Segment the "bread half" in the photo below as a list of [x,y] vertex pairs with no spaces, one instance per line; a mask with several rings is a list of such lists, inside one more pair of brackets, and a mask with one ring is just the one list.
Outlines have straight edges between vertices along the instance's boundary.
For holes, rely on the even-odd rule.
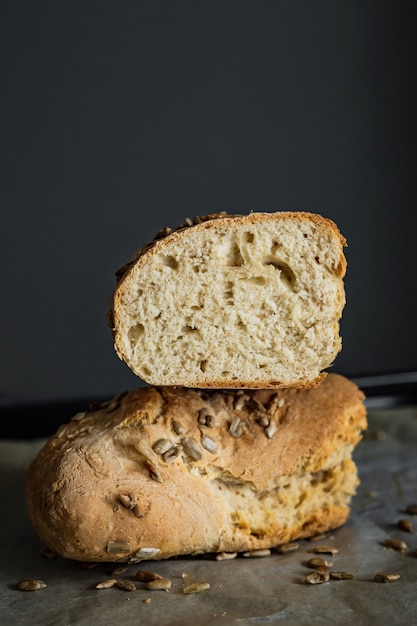
[[271,547],[333,529],[347,521],[349,504],[358,483],[356,467],[350,456],[366,425],[363,395],[353,382],[332,373],[315,389],[258,390],[245,393],[226,390],[204,392],[179,388],[140,388],[101,406],[97,410],[77,415],[50,439],[30,466],[27,476],[27,505],[33,526],[44,543],[62,556],[83,561],[121,561],[134,562],[144,559],[160,559],[177,555],[242,551]]
[[318,215],[304,212],[278,212],[274,213],[254,213],[244,216],[213,215],[197,219],[174,231],[165,228],[152,243],[139,251],[120,273],[111,306],[111,323],[116,351],[134,373],[151,385],[177,385],[202,388],[249,388],[310,387],[317,385],[324,376],[323,370],[331,366],[340,349],[339,322],[345,302],[343,279],[347,264],[342,250],[346,242],[333,222]]

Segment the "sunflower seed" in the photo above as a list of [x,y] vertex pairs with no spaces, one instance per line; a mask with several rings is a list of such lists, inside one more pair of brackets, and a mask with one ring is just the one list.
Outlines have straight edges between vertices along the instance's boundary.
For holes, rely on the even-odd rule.
[[128,391],[123,391],[118,394],[109,402],[107,406],[106,411],[108,413],[112,412],[118,408],[119,408],[121,401],[125,395],[127,395]]
[[210,589],[210,583],[201,582],[199,583],[193,583],[183,588],[183,593],[186,594],[190,594],[202,592]]
[[200,460],[202,457],[202,453],[200,449],[196,440],[190,437],[184,437],[181,441],[183,447],[186,454],[192,459],[196,461]]
[[308,538],[308,541],[312,542],[321,541],[327,538],[326,537],[326,536],[323,532],[322,534],[316,535]]
[[213,454],[217,452],[218,448],[218,444],[210,437],[206,435],[204,435],[201,439],[201,445],[209,452]]
[[115,585],[121,589],[128,591],[136,591],[137,589],[136,585],[131,581],[129,580],[118,580],[120,581],[116,581]]
[[128,542],[118,541],[109,541],[107,545],[107,552],[110,553],[114,554],[125,553],[130,553],[131,551],[131,547],[129,543]]
[[110,579],[103,580],[103,581],[99,583],[94,587],[97,589],[105,589],[113,587],[117,582],[118,581],[114,578],[110,578]]
[[150,559],[155,556],[160,552],[159,548],[148,547],[144,547],[135,552],[135,557],[140,560],[143,559]]
[[386,538],[383,545],[387,547],[391,548],[402,553],[405,553],[408,547],[406,543],[404,541],[393,538]]
[[139,518],[143,518],[144,517],[144,513],[141,510],[138,504],[137,503],[133,509],[133,512],[135,516]]
[[408,505],[406,509],[406,513],[410,514],[411,515],[417,515],[417,504],[410,504],[412,505]]
[[323,559],[319,557],[309,559],[306,563],[307,567],[315,569],[315,568],[320,567],[331,567],[333,566],[333,562]]
[[201,425],[209,427],[213,427],[214,423],[214,417],[210,414],[206,408],[201,408],[198,414],[198,423]]
[[147,570],[138,570],[138,571],[135,576],[135,579],[142,582],[148,582],[163,578],[162,576],[154,572]]
[[163,483],[163,480],[161,475],[154,465],[150,462],[152,461],[147,460],[144,464],[147,470],[148,470],[149,476],[151,479],[157,481],[155,482]]
[[23,580],[18,583],[18,589],[22,591],[34,591],[47,587],[47,586],[42,580],[36,579],[32,579],[28,580]]
[[242,394],[238,396],[235,400],[234,405],[234,409],[239,411],[243,409],[246,405],[250,398],[247,394],[243,393]]
[[122,493],[123,494],[119,494],[118,499],[122,505],[126,508],[130,510],[133,510],[137,504],[137,498],[135,494],[131,493],[130,494]]
[[229,430],[230,435],[235,438],[239,438],[242,436],[243,432],[243,426],[239,417],[234,417],[230,425]]
[[270,423],[270,419],[269,418],[265,416],[261,416],[258,420],[258,423],[263,427],[268,427]]
[[117,567],[110,572],[112,576],[114,576],[119,575],[128,571],[128,567],[122,566],[118,567]]
[[338,572],[331,571],[330,574],[330,578],[334,580],[350,580],[355,579],[355,578],[354,574],[347,572],[342,571]]
[[242,555],[243,557],[250,558],[267,557],[271,555],[271,550],[269,549],[255,549],[255,550],[244,552]]
[[171,440],[167,439],[159,439],[152,447],[153,449],[156,454],[162,455],[164,454],[173,447],[173,443]]
[[256,411],[260,411],[261,413],[265,413],[266,410],[264,405],[258,400],[254,397],[251,397],[249,403],[251,408]]
[[375,582],[386,583],[395,581],[399,579],[401,575],[394,573],[379,573],[375,574],[374,579]]
[[338,549],[331,546],[323,545],[319,546],[316,546],[312,551],[313,553],[320,554],[329,554],[333,556],[337,554],[338,554],[339,550]]
[[168,591],[171,587],[173,582],[169,579],[161,577],[147,582],[146,587],[149,590],[163,590]]
[[231,560],[236,558],[238,553],[236,552],[221,552],[216,555],[215,560],[218,561],[227,560]]
[[398,528],[407,532],[412,533],[413,531],[413,525],[411,521],[407,519],[400,519],[397,524]]
[[272,422],[270,422],[270,423],[265,429],[265,433],[268,438],[271,439],[277,430],[277,426]]
[[143,601],[143,603],[148,604],[151,602],[151,598],[145,598]]
[[71,422],[75,422],[80,421],[86,417],[87,415],[87,411],[82,411],[84,412],[79,412],[74,415],[71,419]]
[[295,551],[299,549],[299,544],[296,542],[289,542],[291,543],[283,544],[277,547],[276,551],[281,554],[283,554]]
[[168,450],[163,454],[163,458],[165,462],[170,462],[176,459],[180,454],[182,449],[180,445],[175,445]]
[[304,578],[304,582],[310,584],[321,584],[329,581],[330,577],[329,571],[325,567],[320,569],[316,569]]
[[186,430],[185,428],[179,421],[175,420],[174,420],[172,426],[173,424],[173,428],[174,432],[178,435],[182,435],[185,434]]

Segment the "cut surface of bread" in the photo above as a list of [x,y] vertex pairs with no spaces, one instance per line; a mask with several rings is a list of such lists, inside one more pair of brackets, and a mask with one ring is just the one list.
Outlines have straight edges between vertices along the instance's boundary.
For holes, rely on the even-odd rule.
[[206,391],[167,387],[144,387],[104,404],[95,411],[78,414],[49,440],[32,463],[27,473],[27,499],[29,516],[42,542],[63,556],[82,561],[134,561],[165,558],[177,555],[242,551],[266,548],[327,531],[343,524],[348,516],[350,501],[358,483],[356,466],[352,460],[352,452],[367,424],[362,392],[346,378],[331,373],[318,387],[312,389],[258,390],[245,392],[225,390]]
[[182,385],[187,387],[266,388],[294,386],[310,387],[318,384],[340,350],[339,322],[345,302],[343,279],[346,267],[343,247],[346,242],[333,222],[316,214],[278,212],[274,213],[255,213],[237,217],[222,215],[206,220],[199,218],[196,223],[166,234],[139,251],[122,273],[112,300],[111,321],[116,351],[134,373],[151,385]]

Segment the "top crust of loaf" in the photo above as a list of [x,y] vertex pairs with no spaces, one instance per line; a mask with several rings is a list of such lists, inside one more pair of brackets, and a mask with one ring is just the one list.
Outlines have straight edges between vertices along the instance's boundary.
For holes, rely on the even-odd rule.
[[331,365],[340,349],[339,322],[345,302],[343,283],[346,267],[343,251],[346,241],[332,221],[319,215],[306,212],[277,212],[232,216],[222,213],[195,218],[173,231],[166,229],[159,232],[154,240],[139,250],[117,274],[118,282],[110,308],[109,322],[113,332],[116,352],[139,377],[153,385],[178,385],[203,388],[267,388],[316,386],[325,376],[324,370]]

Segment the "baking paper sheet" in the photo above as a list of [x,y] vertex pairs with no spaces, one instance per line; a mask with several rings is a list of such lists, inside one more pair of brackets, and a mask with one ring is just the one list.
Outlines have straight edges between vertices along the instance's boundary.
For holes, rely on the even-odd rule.
[[[348,571],[356,575],[354,580],[332,581],[317,586],[303,583],[304,576],[311,571],[304,566],[317,542],[302,541],[298,551],[283,555],[275,554],[266,558],[243,558],[227,561],[217,561],[200,558],[176,559],[132,565],[118,579],[132,579],[139,568],[151,569],[172,580],[171,591],[147,591],[143,583],[137,582],[138,591],[129,592],[116,588],[97,590],[94,585],[109,577],[107,564],[86,571],[77,563],[63,559],[48,560],[41,556],[42,546],[30,525],[25,508],[24,491],[25,469],[43,442],[0,442],[1,546],[0,622],[6,626],[42,625],[47,626],[99,625],[196,626],[204,625],[281,624],[289,625],[340,624],[417,624],[417,557],[411,553],[417,548],[417,516],[405,515],[406,506],[417,502],[417,407],[369,411],[369,433],[354,452],[362,482],[353,501],[351,517],[345,526],[329,534],[324,542],[338,549],[340,553],[331,558],[334,571]],[[38,577],[47,583],[47,588],[34,592],[17,591],[18,580]],[[184,577],[186,581],[210,582],[210,590],[190,595],[183,595]],[[409,550],[405,555],[381,545],[387,536],[407,541]],[[386,584],[373,582],[376,572],[400,573],[400,580]],[[398,528],[397,523],[400,518],[410,519],[414,525],[414,533],[408,533]],[[145,598],[152,598],[149,604],[144,603]]]

